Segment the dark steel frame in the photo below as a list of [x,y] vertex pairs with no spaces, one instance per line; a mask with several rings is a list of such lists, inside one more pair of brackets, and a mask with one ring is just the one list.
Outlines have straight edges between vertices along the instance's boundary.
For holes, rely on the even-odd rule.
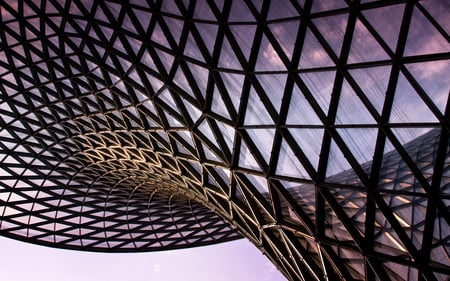
[[[17,1],[17,11],[9,1],[0,2],[0,128],[0,212],[0,233],[5,236],[55,247],[96,251],[147,251],[204,245],[246,237],[261,249],[290,280],[397,280],[402,277],[389,267],[406,269],[409,278],[421,280],[441,280],[450,274],[449,262],[432,260],[432,250],[441,247],[448,252],[450,215],[449,150],[450,108],[448,100],[443,113],[406,64],[450,60],[450,52],[405,56],[405,50],[414,13],[419,11],[448,43],[450,38],[445,29],[420,1],[396,0],[366,2],[345,0],[341,8],[316,11],[318,1],[285,1],[298,16],[272,17],[271,12],[286,12],[273,1],[191,1],[185,6],[184,1],[72,1],[49,0],[37,4],[32,1]],[[392,123],[391,118],[400,75],[404,76],[437,121]],[[352,75],[351,70],[391,66],[383,107],[380,113]],[[363,12],[401,4],[404,9],[396,49],[392,50]],[[357,22],[361,22],[390,59],[348,63]],[[348,83],[374,121],[370,124],[343,124],[336,122],[344,83]],[[354,154],[339,129],[376,129],[377,133],[372,161],[362,164]],[[404,225],[386,198],[400,195],[412,197],[411,207],[426,205],[425,218],[420,227]],[[335,74],[328,110],[323,109],[302,75],[319,73],[333,70]],[[298,88],[322,124],[287,124],[294,88]],[[341,50],[338,55],[317,26],[316,20],[340,15],[347,15]],[[307,31],[315,37],[334,65],[309,68],[298,67],[305,49]],[[291,129],[323,129],[318,167],[311,162],[307,150],[296,141]],[[394,160],[407,170],[416,190],[385,188],[381,181],[389,176],[387,159]],[[285,142],[308,175],[290,176],[277,173]],[[298,23],[292,55],[287,53],[270,26],[287,22]],[[256,95],[270,118],[270,124],[247,124],[246,119],[251,113],[251,95]],[[283,69],[258,70],[264,44],[270,44]],[[272,94],[265,89],[264,79],[268,76],[285,78],[279,108],[274,104]],[[336,175],[327,174],[333,144],[351,168]],[[379,240],[388,226],[404,253],[381,252]],[[395,130],[400,128],[420,129],[431,132],[434,138],[420,137],[408,143],[402,142]],[[250,130],[272,130],[273,138],[269,159]],[[365,197],[363,210],[351,217],[345,204],[358,197],[340,198],[349,191]],[[426,152],[432,171],[431,177],[419,163],[419,147],[424,138],[433,144]],[[245,26],[256,28],[247,55],[243,40],[232,29]],[[235,60],[240,68],[224,67],[221,59],[227,56]],[[244,157],[252,155],[257,166],[249,168],[242,163]],[[311,199],[313,206],[307,206],[306,191],[310,187],[315,187]],[[365,218],[363,232],[354,218],[363,214]],[[242,78],[238,94],[230,77]],[[221,102],[228,116],[214,110],[216,102]],[[232,21],[231,16],[253,17],[252,21]],[[340,227],[348,234],[329,234]],[[412,236],[419,232],[422,241],[413,241]],[[384,218],[385,226],[378,226],[380,216]],[[230,127],[233,140],[224,132]],[[385,153],[388,145],[393,146],[393,152]],[[254,182],[262,178],[267,186]]]

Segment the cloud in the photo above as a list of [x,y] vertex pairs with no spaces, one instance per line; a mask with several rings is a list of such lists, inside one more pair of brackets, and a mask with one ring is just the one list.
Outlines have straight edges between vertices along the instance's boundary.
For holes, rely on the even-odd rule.
[[268,44],[266,48],[263,53],[264,57],[273,65],[277,65],[281,63],[278,56],[276,52],[273,48],[272,45]]

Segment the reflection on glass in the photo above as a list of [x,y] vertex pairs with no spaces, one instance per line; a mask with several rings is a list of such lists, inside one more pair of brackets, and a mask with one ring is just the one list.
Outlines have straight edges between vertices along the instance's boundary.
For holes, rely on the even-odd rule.
[[188,247],[236,239],[242,234],[262,249],[290,280],[371,279],[372,274],[380,279],[445,280],[449,265],[448,236],[449,171],[447,114],[449,85],[448,7],[440,1],[298,1],[131,1],[125,4],[114,1],[42,1],[40,5],[27,1],[0,1],[0,232],[23,240],[65,248],[110,251],[139,251]]

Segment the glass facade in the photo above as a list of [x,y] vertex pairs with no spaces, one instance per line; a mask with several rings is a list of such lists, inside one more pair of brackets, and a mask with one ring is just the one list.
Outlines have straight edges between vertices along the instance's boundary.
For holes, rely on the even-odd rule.
[[448,280],[450,273],[450,180],[449,135],[450,43],[449,5],[448,1],[371,0],[262,0],[170,1],[8,0],[0,2],[0,235],[56,247],[94,251],[149,251],[198,246],[246,237],[267,255],[289,280]]

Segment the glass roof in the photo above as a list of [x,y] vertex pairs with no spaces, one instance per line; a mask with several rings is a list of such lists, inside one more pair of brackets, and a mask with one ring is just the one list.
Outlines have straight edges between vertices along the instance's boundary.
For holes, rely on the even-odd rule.
[[197,246],[245,237],[259,247],[291,280],[420,280],[447,280],[450,265],[449,115],[450,63],[449,26],[445,16],[450,9],[445,1],[260,0],[211,1],[111,0],[6,1],[0,2],[0,234],[45,245],[96,251],[146,251]]

